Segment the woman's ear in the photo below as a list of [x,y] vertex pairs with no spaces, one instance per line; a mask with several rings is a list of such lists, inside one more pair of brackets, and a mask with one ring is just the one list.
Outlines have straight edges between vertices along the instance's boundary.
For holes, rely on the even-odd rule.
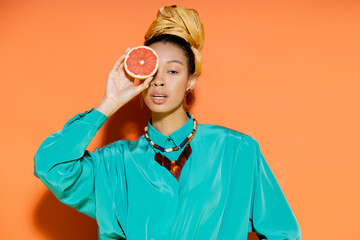
[[195,73],[191,75],[188,80],[187,91],[191,89],[191,90],[194,89],[195,86],[198,78],[198,74],[196,73]]

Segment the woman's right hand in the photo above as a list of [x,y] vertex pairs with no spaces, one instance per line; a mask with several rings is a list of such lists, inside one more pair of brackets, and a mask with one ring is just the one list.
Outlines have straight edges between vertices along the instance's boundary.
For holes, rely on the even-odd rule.
[[148,78],[140,84],[136,86],[134,84],[134,79],[127,74],[126,73],[124,67],[124,59],[130,48],[127,48],[123,54],[116,62],[109,74],[106,85],[106,89],[105,94],[101,101],[95,108],[97,110],[109,117],[119,109],[142,91],[148,88],[153,77]]

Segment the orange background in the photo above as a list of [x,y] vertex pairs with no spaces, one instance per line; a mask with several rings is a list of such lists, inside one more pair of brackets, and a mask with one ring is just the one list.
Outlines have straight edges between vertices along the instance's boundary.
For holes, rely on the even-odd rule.
[[[299,222],[304,239],[355,239],[358,226],[360,182],[357,173],[360,166],[359,142],[360,130],[359,98],[360,62],[360,2],[347,0],[269,1],[265,0],[181,1],[151,0],[113,1],[89,1],[1,0],[0,5],[1,153],[0,183],[1,215],[0,231],[1,239],[55,240],[72,239],[98,239],[95,221],[58,202],[41,181],[33,176],[33,156],[44,139],[61,128],[72,116],[96,106],[103,95],[107,76],[114,63],[127,46],[141,45],[147,28],[154,19],[158,8],[164,5],[178,4],[197,9],[205,27],[205,45],[203,51],[203,72],[196,87],[196,103],[191,111],[200,122],[223,125],[251,135],[259,141],[262,151],[285,194]],[[89,146],[90,150],[124,137],[133,138],[142,132],[142,128],[148,118],[148,111],[141,112],[138,101],[134,99],[106,123]]]

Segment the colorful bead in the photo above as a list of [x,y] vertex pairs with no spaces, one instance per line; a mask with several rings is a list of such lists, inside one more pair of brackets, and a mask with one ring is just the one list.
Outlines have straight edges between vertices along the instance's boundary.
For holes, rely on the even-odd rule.
[[169,153],[170,152],[176,151],[182,148],[190,139],[190,142],[195,133],[197,128],[197,122],[195,118],[193,118],[194,123],[194,127],[192,131],[189,136],[185,138],[183,142],[178,146],[166,149],[154,143],[150,138],[148,134],[148,126],[147,126],[144,128],[145,132],[145,138],[146,138],[148,142],[150,142],[153,147],[163,152]]
[[156,153],[155,151],[155,160],[161,165],[168,169],[177,180],[179,180],[181,172],[182,169],[187,160],[190,156],[192,152],[192,150],[190,144],[194,136],[197,129],[197,123],[195,119],[196,118],[193,118],[194,122],[194,127],[191,133],[179,146],[166,149],[156,144],[154,144],[148,135],[147,131],[149,127],[145,127],[145,138],[146,138],[148,142],[150,142],[153,147],[163,152],[169,152],[176,151],[180,149],[185,145],[184,149],[178,158],[177,161],[170,161],[167,157],[163,155],[160,152]]

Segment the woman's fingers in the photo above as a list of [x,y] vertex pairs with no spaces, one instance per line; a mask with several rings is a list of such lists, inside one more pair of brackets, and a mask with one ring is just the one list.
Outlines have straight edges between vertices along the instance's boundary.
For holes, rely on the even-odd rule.
[[126,55],[129,51],[131,49],[129,46],[124,52],[122,56],[121,55],[119,59],[118,59],[114,65],[112,70],[116,71],[118,70],[121,63],[123,63],[123,59],[124,60]]
[[136,90],[137,94],[146,89],[149,88],[150,84],[150,83],[153,79],[153,77],[151,77],[147,78],[142,84],[140,84],[134,88],[136,88]]
[[121,69],[124,70],[124,66],[123,68],[124,64],[124,61],[122,61],[114,72],[114,70],[111,72],[117,76],[119,75],[117,74],[119,74]]

